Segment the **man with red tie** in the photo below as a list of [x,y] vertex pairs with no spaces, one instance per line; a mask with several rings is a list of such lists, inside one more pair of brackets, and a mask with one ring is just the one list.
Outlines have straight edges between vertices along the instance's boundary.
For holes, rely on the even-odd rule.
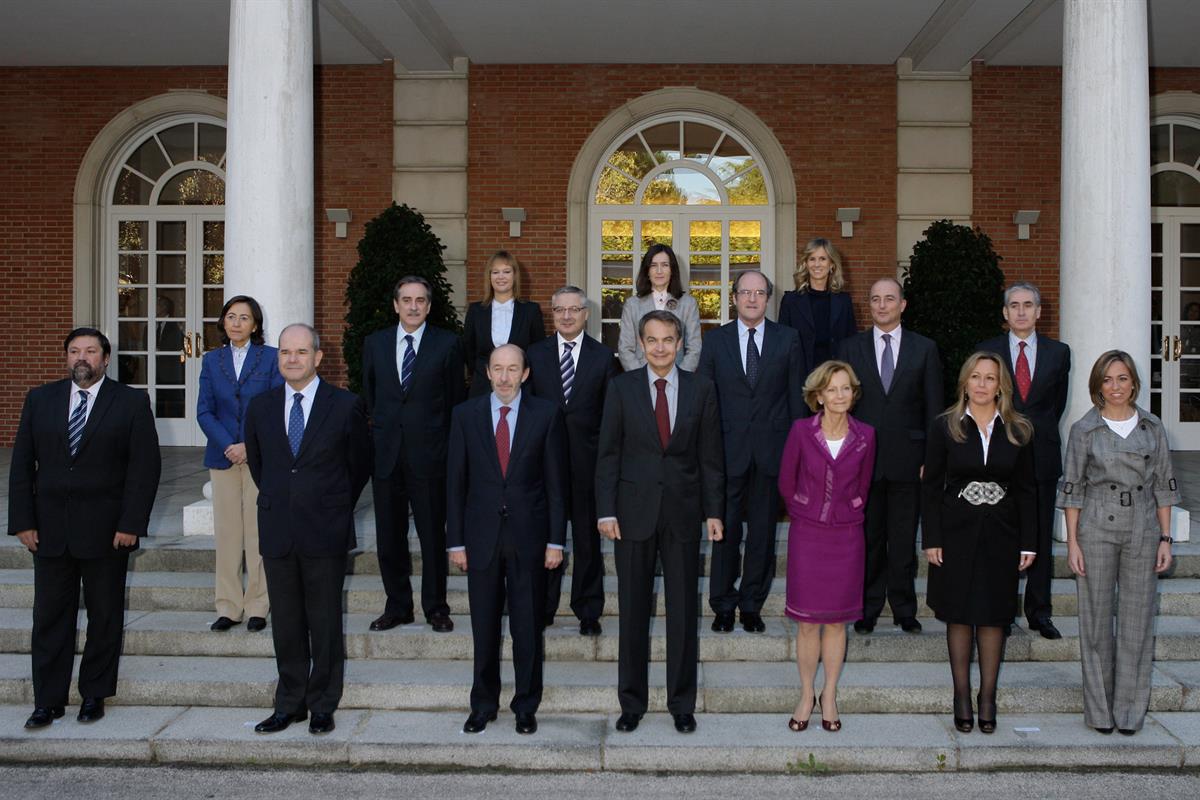
[[1052,621],[1051,582],[1053,576],[1052,535],[1055,513],[1055,497],[1057,482],[1062,473],[1062,454],[1059,424],[1066,407],[1071,358],[1070,348],[1065,343],[1037,333],[1036,326],[1041,314],[1041,301],[1039,289],[1031,283],[1017,282],[1005,291],[1003,314],[1009,328],[1008,334],[979,343],[976,349],[995,353],[1001,357],[1013,377],[1015,409],[1029,418],[1034,427],[1034,472],[1036,481],[1037,533],[1037,557],[1027,572],[1024,602],[1024,610],[1030,629],[1049,639],[1062,638]]
[[456,407],[452,414],[447,467],[447,541],[450,563],[467,572],[474,654],[474,677],[470,700],[471,711],[462,731],[480,734],[497,717],[500,695],[501,617],[507,596],[516,688],[510,706],[516,717],[516,732],[529,735],[537,731],[536,713],[542,695],[543,631],[547,571],[560,565],[566,525],[566,437],[562,413],[553,403],[520,391],[529,371],[521,348],[504,344],[492,351],[487,369],[493,392],[472,398]]

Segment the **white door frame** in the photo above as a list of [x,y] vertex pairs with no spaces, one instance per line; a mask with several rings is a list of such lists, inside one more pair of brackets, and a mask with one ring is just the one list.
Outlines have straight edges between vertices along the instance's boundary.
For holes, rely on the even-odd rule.
[[[1152,207],[1152,224],[1162,224],[1162,301],[1161,332],[1158,336],[1152,331],[1155,358],[1154,364],[1159,365],[1160,389],[1153,389],[1154,393],[1161,391],[1161,417],[1164,422],[1171,450],[1200,450],[1200,422],[1181,421],[1180,386],[1184,364],[1194,365],[1200,370],[1200,354],[1183,353],[1180,345],[1180,358],[1176,357],[1177,344],[1180,340],[1181,249],[1179,232],[1181,224],[1200,224],[1200,208],[1174,207]],[[1148,390],[1152,384],[1151,380],[1146,382]]]

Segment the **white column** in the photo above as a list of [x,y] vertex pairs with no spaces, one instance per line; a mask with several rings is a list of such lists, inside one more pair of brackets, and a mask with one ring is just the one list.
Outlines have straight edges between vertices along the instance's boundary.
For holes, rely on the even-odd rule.
[[230,0],[230,18],[225,277],[225,297],[247,293],[263,305],[268,343],[275,344],[282,327],[293,322],[314,322],[314,216],[312,0]]
[[1149,118],[1147,11],[1145,0],[1064,0],[1062,97],[1061,230],[1060,270],[1061,336],[1073,350],[1071,396],[1063,427],[1067,427],[1090,407],[1086,378],[1095,359],[1107,349],[1119,348],[1133,355],[1144,386],[1139,402],[1148,405],[1150,316],[1150,271]]

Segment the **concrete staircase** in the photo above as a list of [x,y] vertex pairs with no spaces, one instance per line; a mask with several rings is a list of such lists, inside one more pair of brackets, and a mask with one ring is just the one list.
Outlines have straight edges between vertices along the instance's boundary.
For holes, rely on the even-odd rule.
[[[765,610],[766,634],[712,634],[707,615],[700,623],[699,730],[689,737],[676,734],[664,709],[664,619],[652,623],[651,713],[635,734],[615,733],[617,633],[616,577],[606,578],[606,616],[600,638],[581,637],[567,605],[570,579],[566,580],[557,624],[546,633],[546,687],[537,736],[516,736],[507,712],[480,737],[461,734],[471,679],[471,642],[465,576],[451,575],[448,598],[457,628],[450,634],[435,634],[423,623],[374,634],[367,627],[383,606],[384,595],[368,519],[362,519],[367,547],[351,555],[345,591],[347,665],[345,693],[333,735],[317,738],[301,724],[273,737],[256,736],[249,727],[270,712],[275,675],[270,631],[211,633],[213,549],[208,537],[151,536],[131,564],[120,684],[105,721],[84,727],[69,715],[46,730],[29,733],[20,728],[33,703],[28,658],[33,581],[30,556],[11,539],[0,541],[0,759],[24,761],[77,760],[226,764],[253,763],[594,770],[719,771],[924,770],[1040,766],[1133,766],[1194,767],[1200,763],[1200,544],[1179,544],[1172,576],[1162,579],[1150,719],[1138,737],[1102,736],[1083,725],[1075,593],[1062,550],[1056,551],[1055,620],[1065,638],[1052,642],[1017,627],[1008,643],[998,700],[1000,727],[994,736],[959,734],[953,730],[943,628],[924,606],[924,569],[918,584],[924,633],[905,635],[883,618],[872,636],[850,635],[839,700],[845,728],[833,735],[814,727],[795,735],[784,726],[798,698],[793,624],[782,615],[784,582],[777,579]],[[786,526],[779,526],[779,575],[784,575]],[[505,662],[504,684],[511,689],[511,665]],[[701,607],[707,610],[707,585],[702,578]],[[606,544],[607,573],[612,577],[611,546]],[[700,555],[707,574],[707,545]],[[421,557],[413,540],[416,571]]]

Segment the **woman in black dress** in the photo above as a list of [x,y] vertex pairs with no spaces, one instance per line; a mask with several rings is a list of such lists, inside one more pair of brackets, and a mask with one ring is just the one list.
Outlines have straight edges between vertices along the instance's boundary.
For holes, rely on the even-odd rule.
[[997,355],[978,352],[968,358],[960,371],[956,402],[931,424],[924,467],[922,499],[922,532],[924,552],[929,563],[928,602],[937,619],[945,623],[954,690],[954,719],[957,730],[966,733],[974,728],[971,700],[970,663],[973,646],[977,644],[980,681],[978,700],[979,728],[984,733],[995,732],[997,678],[1003,653],[1004,629],[1017,613],[1018,571],[1027,568],[1035,558],[1036,522],[1031,423],[1013,409],[1011,378]]
[[520,292],[520,262],[507,251],[497,251],[489,260],[485,272],[486,284],[485,295],[482,301],[471,303],[467,311],[463,335],[467,368],[471,372],[469,397],[490,393],[491,387],[487,374],[488,360],[493,349],[506,343],[516,345],[523,350],[533,343],[545,337],[544,319],[538,303],[516,299]]
[[778,321],[797,330],[809,370],[835,357],[838,342],[857,332],[853,308],[849,294],[843,292],[844,280],[840,253],[828,239],[814,238],[807,244],[794,276],[795,290],[786,292],[781,301]]

